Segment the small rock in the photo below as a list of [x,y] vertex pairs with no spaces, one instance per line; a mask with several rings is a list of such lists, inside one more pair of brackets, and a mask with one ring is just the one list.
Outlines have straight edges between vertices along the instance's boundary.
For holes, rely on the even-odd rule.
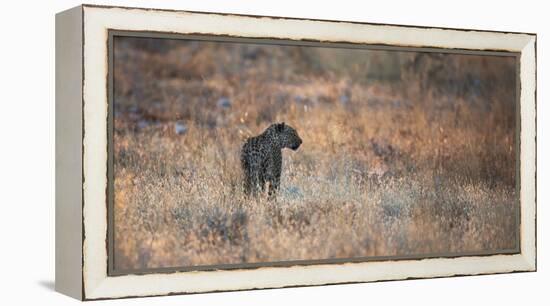
[[398,108],[402,107],[404,103],[402,102],[404,101],[398,100],[393,100],[392,102],[392,106],[396,108]]
[[344,94],[339,97],[340,103],[343,105],[347,105],[350,101],[350,97],[346,94]]
[[149,126],[149,122],[146,120],[139,120],[137,124],[138,129],[141,130],[147,128]]
[[299,95],[296,95],[294,98],[295,103],[303,103],[305,102],[305,98]]
[[303,195],[299,188],[295,186],[290,186],[283,190],[283,192],[285,197],[289,199],[298,199],[303,197]]
[[183,122],[179,121],[175,123],[174,128],[176,134],[179,135],[185,134],[188,130],[187,126],[183,123]]
[[226,97],[221,97],[217,102],[218,107],[225,108],[229,108],[231,107],[231,103],[230,99]]

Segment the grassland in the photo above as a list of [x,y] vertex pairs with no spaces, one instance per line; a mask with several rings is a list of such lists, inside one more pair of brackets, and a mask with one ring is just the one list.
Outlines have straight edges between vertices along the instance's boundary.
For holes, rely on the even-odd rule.
[[[115,232],[115,268],[130,269],[303,260],[444,253],[485,252],[514,249],[517,245],[516,234],[515,65],[513,58],[440,54],[309,48],[121,38],[117,38],[115,46],[114,216]],[[281,187],[276,201],[246,198],[243,194],[239,154],[244,140],[263,131],[270,123],[284,121],[296,128],[304,142],[297,152],[285,151]]]

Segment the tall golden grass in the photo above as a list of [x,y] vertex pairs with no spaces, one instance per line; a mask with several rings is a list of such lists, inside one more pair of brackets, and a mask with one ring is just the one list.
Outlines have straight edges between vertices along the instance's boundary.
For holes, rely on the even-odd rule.
[[[421,255],[439,253],[487,252],[513,249],[517,246],[515,116],[515,60],[507,57],[358,50],[128,38],[117,38],[115,42],[114,224],[115,269],[130,269],[380,256]],[[281,187],[276,200],[246,198],[243,194],[239,155],[241,146],[247,137],[261,133],[270,123],[284,121],[295,128],[304,142],[297,152],[285,151]]]

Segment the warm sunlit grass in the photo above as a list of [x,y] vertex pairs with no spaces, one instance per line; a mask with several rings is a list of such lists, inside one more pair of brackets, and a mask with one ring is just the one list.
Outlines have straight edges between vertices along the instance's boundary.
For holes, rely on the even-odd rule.
[[[156,51],[154,44],[128,40],[117,44],[115,60],[115,268],[126,269],[378,256],[491,251],[516,248],[516,217],[514,115],[514,90],[501,75],[514,67],[513,61],[457,56],[441,61],[452,66],[443,76],[462,64],[462,70],[454,72],[457,79],[465,79],[468,72],[490,84],[473,93],[459,91],[444,78],[426,79],[424,70],[400,68],[400,80],[359,79],[364,63],[350,59],[341,53],[299,51],[271,46],[257,47],[173,42]],[[283,121],[297,129],[304,142],[297,152],[285,151],[281,189],[275,202],[243,196],[239,152],[245,138],[261,133],[271,122]],[[425,66],[436,65],[438,58],[420,58]],[[414,60],[413,54],[400,53],[400,61]],[[333,58],[330,67],[318,61]]]

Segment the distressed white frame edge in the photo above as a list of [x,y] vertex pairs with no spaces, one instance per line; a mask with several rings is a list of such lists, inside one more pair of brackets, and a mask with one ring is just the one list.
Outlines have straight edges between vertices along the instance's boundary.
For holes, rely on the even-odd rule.
[[[536,35],[526,34],[474,31],[321,21],[229,15],[88,6],[83,6],[84,60],[84,80],[83,89],[84,111],[84,148],[83,163],[84,177],[83,188],[84,194],[83,217],[85,235],[83,245],[83,282],[85,299],[93,299],[235,290],[389,280],[497,273],[536,270],[535,216],[536,212],[535,196],[536,174],[535,156],[536,152],[535,96],[536,80],[535,46]],[[160,273],[140,275],[108,276],[106,239],[107,223],[106,187],[107,183],[107,44],[109,29],[241,36],[246,37],[283,38],[296,40],[309,39],[328,41],[425,47],[502,50],[520,52],[521,110],[521,164],[520,168],[521,186],[521,253],[512,255],[477,256],[446,258],[284,267],[269,267],[239,270]]]
[[55,172],[55,290],[78,299],[82,299],[82,143],[82,29],[77,26],[82,24],[82,17],[81,6],[56,14],[55,39],[56,66],[55,77],[55,112],[56,116],[55,129],[55,151],[56,157]]

